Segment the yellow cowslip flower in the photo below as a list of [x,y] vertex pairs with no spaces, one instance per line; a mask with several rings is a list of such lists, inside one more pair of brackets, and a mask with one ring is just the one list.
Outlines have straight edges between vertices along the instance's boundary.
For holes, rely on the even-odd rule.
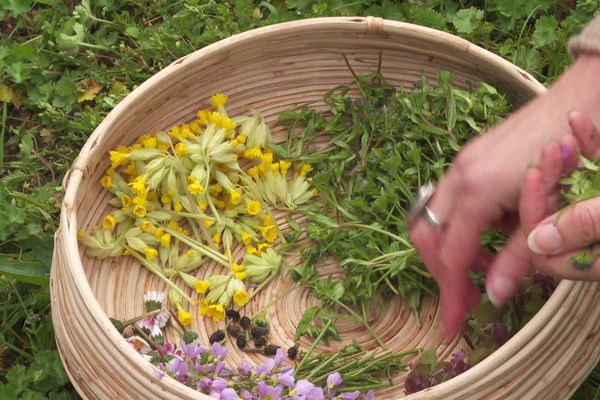
[[208,282],[206,281],[201,280],[197,280],[195,283],[195,289],[197,293],[202,294],[206,293],[210,286]]
[[204,125],[208,125],[209,115],[211,111],[207,109],[203,109],[203,110],[198,111],[197,116],[199,118],[197,122],[200,124]]
[[300,176],[306,176],[308,173],[312,171],[313,167],[309,164],[302,164],[298,173],[299,173]]
[[141,175],[136,177],[130,185],[132,190],[135,194],[140,195],[144,194],[146,189],[146,184],[144,175]]
[[216,94],[212,95],[210,101],[212,106],[217,109],[223,108],[226,104],[228,100],[228,97],[223,93],[218,93]]
[[159,239],[161,246],[165,247],[169,247],[171,243],[171,235],[167,233],[164,233]]
[[233,274],[237,280],[242,280],[246,279],[247,275],[245,271],[240,271],[242,272],[234,272]]
[[279,163],[280,167],[280,171],[282,175],[286,175],[288,171],[292,164],[293,163],[284,160],[280,160]]
[[207,209],[208,205],[209,204],[205,201],[200,201],[196,203],[200,211],[205,211]]
[[215,205],[218,209],[222,210],[226,208],[226,204],[225,201],[221,200],[217,200],[215,201]]
[[274,225],[274,223],[272,217],[268,214],[266,214],[261,217],[261,221],[263,226],[267,226]]
[[261,205],[259,201],[249,201],[246,206],[246,210],[249,215],[257,215],[260,213],[261,209]]
[[223,306],[219,304],[214,304],[216,305],[210,305],[207,310],[206,315],[210,316],[214,322],[218,322],[224,320],[226,315],[225,310]]
[[241,264],[233,263],[231,268],[233,272],[243,272],[245,270],[245,266]]
[[224,117],[221,121],[220,125],[225,131],[226,136],[228,137],[232,136],[237,125],[234,121],[227,117]]
[[243,157],[250,160],[255,160],[259,159],[264,155],[259,147],[253,147],[245,150],[242,154]]
[[212,227],[215,223],[215,221],[213,220],[204,219],[203,222],[204,226],[207,228],[208,228]]
[[220,127],[224,116],[220,114],[217,112],[210,112],[208,119],[209,119],[209,122],[219,127]]
[[141,227],[143,231],[147,232],[151,232],[154,228],[154,227],[151,221],[147,220],[146,220],[142,222]]
[[259,228],[263,237],[266,241],[271,243],[275,241],[277,237],[277,229],[274,225],[270,225],[268,226]]
[[146,207],[142,205],[136,205],[133,210],[133,214],[137,217],[142,218],[142,217],[146,216],[147,212]]
[[167,195],[162,195],[160,199],[161,203],[164,204],[170,204],[171,202],[171,197]]
[[261,253],[268,248],[273,247],[270,244],[266,243],[258,243],[257,246],[258,252]]
[[112,177],[108,175],[104,175],[100,180],[100,184],[105,188],[110,188],[112,185]]
[[275,175],[279,175],[280,173],[280,167],[279,163],[272,163],[274,164],[270,164],[269,166],[271,170]]
[[184,124],[181,129],[181,134],[182,138],[189,139],[193,138],[195,136],[190,127],[188,124]]
[[213,240],[216,246],[219,246],[221,241],[221,237],[220,233],[217,233],[212,236],[212,240]]
[[233,297],[234,303],[240,307],[244,306],[248,302],[249,298],[248,293],[244,290],[240,290],[236,291]]
[[159,150],[165,152],[171,148],[171,145],[169,143],[165,143],[159,142],[157,148]]
[[131,203],[131,197],[125,194],[121,196],[121,203],[123,208],[127,208]]
[[244,231],[241,231],[240,234],[242,241],[244,244],[245,245],[250,245],[252,241],[253,237],[248,233]]
[[192,258],[196,256],[197,254],[197,252],[193,249],[188,249],[186,252],[186,256],[190,258]]
[[199,300],[197,303],[199,307],[198,310],[198,314],[201,315],[206,315],[209,306],[207,302],[204,300]]
[[147,194],[147,200],[152,201],[157,200],[158,198],[158,193],[155,191],[149,191]]
[[134,198],[130,201],[135,205],[142,206],[146,206],[146,197],[142,196],[134,196]]
[[238,205],[241,201],[242,198],[240,193],[239,192],[235,190],[231,190],[229,194],[230,195],[230,199],[231,204],[236,205]]
[[204,188],[202,184],[200,182],[196,181],[195,182],[189,183],[187,186],[187,188],[188,192],[194,195],[198,195],[203,193],[204,192]]
[[236,139],[239,143],[245,144],[247,140],[247,136],[243,134],[241,134],[237,136]]
[[209,191],[212,196],[214,197],[216,196],[223,191],[223,187],[218,183],[215,183],[215,184],[208,186]]
[[192,314],[184,310],[183,309],[180,303],[177,303],[176,305],[178,313],[178,319],[181,324],[186,327],[190,326],[192,322]]
[[125,163],[129,160],[129,155],[127,152],[117,151],[109,151],[109,156],[111,163],[111,168],[115,168]]
[[259,253],[256,247],[248,245],[246,247],[246,253],[252,255],[258,255]]
[[139,141],[145,149],[146,148],[157,148],[158,144],[158,140],[155,136],[147,135],[142,135],[139,140]]
[[103,220],[103,224],[102,224],[104,229],[111,230],[116,226],[116,221],[114,216],[109,214],[110,215],[106,215]]
[[184,143],[180,142],[175,145],[175,155],[179,157],[185,157],[189,154],[187,148],[187,147]]
[[172,187],[167,190],[167,194],[168,196],[172,196],[176,194],[176,192],[175,188]]
[[189,129],[195,134],[196,134],[200,133],[202,129],[201,124],[197,121],[193,121],[193,122],[189,124]]
[[174,211],[179,212],[181,212],[183,209],[183,205],[180,201],[176,201],[173,206]]
[[137,175],[137,170],[136,166],[134,162],[130,162],[123,170],[123,173],[130,177],[138,176]]
[[273,153],[271,152],[265,152],[261,155],[260,159],[263,164],[265,164],[269,165],[272,163],[273,159]]
[[164,233],[164,229],[161,227],[159,227],[155,230],[154,235],[155,237],[160,238]]
[[260,171],[258,166],[253,166],[246,171],[247,174],[256,180],[257,179],[258,179],[260,175]]
[[179,126],[175,125],[176,126],[172,126],[168,133],[171,136],[177,139],[180,139],[181,137],[181,129]]
[[155,249],[151,247],[146,247],[144,250],[145,255],[147,260],[151,261],[155,259],[158,255],[158,251]]

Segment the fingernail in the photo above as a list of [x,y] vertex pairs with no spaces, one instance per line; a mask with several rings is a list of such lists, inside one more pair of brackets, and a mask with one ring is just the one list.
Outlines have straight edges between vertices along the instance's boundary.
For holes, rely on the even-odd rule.
[[491,282],[486,285],[486,289],[488,297],[496,309],[500,307],[517,292],[518,288],[511,280],[505,277],[500,275],[496,275]]
[[562,248],[563,244],[562,238],[559,231],[553,223],[549,223],[540,226],[533,230],[529,235],[527,240],[529,249],[535,253],[544,255],[558,252]]

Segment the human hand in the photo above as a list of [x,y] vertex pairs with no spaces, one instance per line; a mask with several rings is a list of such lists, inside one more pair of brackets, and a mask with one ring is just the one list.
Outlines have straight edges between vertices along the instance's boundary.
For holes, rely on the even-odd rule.
[[[561,140],[569,131],[567,115],[569,109],[581,109],[600,120],[600,88],[591,84],[600,70],[600,57],[595,56],[590,58],[582,57],[546,95],[539,97],[513,115],[502,124],[471,141],[460,153],[445,178],[441,180],[428,206],[440,221],[440,225],[434,228],[422,219],[415,221],[410,228],[411,239],[440,287],[443,328],[445,336],[452,336],[457,332],[465,318],[466,310],[475,308],[479,301],[479,291],[469,279],[468,272],[472,269],[485,269],[489,266],[502,265],[512,260],[520,260],[519,271],[530,267],[530,259],[521,255],[529,252],[524,232],[518,221],[518,209],[523,179],[529,166],[537,164],[544,149],[549,142]],[[508,243],[496,257],[492,258],[480,246],[480,237],[484,230],[491,227],[500,227],[512,233]],[[505,284],[504,293],[514,293],[519,286],[509,286],[510,281],[498,281],[499,285]],[[505,301],[504,296],[498,296],[497,302]],[[493,270],[504,271],[506,267],[497,267]]]

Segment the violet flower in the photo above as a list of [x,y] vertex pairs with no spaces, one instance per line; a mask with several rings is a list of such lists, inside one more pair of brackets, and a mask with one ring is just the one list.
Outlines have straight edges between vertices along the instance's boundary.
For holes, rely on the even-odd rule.
[[331,374],[330,374],[327,379],[327,394],[330,396],[334,396],[336,392],[336,388],[342,383],[342,378],[340,373],[339,372],[335,372]]

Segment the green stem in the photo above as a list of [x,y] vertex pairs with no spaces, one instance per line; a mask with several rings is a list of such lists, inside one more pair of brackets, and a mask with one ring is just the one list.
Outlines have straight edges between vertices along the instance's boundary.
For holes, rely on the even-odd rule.
[[303,356],[303,357],[299,364],[295,367],[296,373],[301,370],[304,365],[308,362],[310,356],[314,350],[314,349],[318,343],[323,337],[333,322],[333,320],[329,320],[323,327],[321,331],[311,346]]
[[226,258],[221,254],[216,252],[210,248],[197,241],[170,228],[166,227],[164,229],[174,237],[196,250],[202,254],[227,267],[230,267],[229,263],[228,263]]
[[324,362],[310,372],[304,379],[311,380],[312,377],[317,373],[321,371],[321,370],[329,365],[335,361],[341,354],[340,352],[339,352],[334,354],[334,355],[330,357]]
[[413,252],[415,251],[410,243],[404,239],[392,233],[382,229],[369,225],[362,224],[356,223],[344,223],[339,225],[341,228],[348,227],[353,227],[366,229],[374,231],[388,236],[395,240],[400,242],[411,249]]
[[189,302],[189,303],[194,304],[194,300],[192,299],[175,284],[169,279],[155,266],[143,257],[134,249],[126,245],[126,249],[147,268],[158,277],[162,280],[170,287]]
[[128,326],[134,323],[151,316],[158,314],[161,310],[159,309],[157,309],[144,314],[133,318],[124,322],[123,321],[123,326]]
[[388,350],[387,346],[379,337],[366,320],[353,311],[352,309],[343,303],[336,299],[328,296],[328,298],[332,300],[341,307],[347,311],[353,316],[360,322],[364,325],[373,338],[383,349]]

